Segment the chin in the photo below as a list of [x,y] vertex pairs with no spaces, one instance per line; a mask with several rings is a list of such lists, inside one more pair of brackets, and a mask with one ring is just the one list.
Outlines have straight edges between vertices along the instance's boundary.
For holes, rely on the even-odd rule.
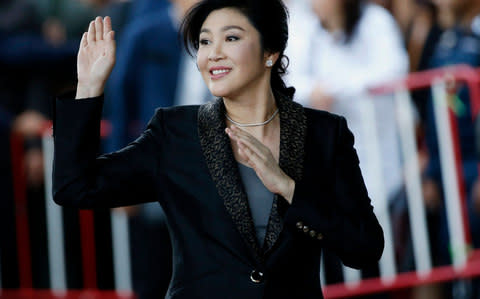
[[209,89],[211,94],[216,97],[226,97],[228,98],[232,93],[230,89],[222,87],[216,86],[210,86]]

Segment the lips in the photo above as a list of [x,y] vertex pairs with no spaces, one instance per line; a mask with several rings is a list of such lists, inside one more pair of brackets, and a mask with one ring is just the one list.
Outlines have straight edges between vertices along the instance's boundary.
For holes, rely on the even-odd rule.
[[221,67],[213,67],[209,69],[211,79],[216,80],[214,79],[219,79],[224,77],[230,73],[232,69],[227,67],[219,66]]

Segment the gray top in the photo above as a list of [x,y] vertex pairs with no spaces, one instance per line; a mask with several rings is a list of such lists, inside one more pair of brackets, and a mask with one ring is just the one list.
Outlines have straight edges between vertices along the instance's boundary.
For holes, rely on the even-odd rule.
[[268,222],[273,202],[274,194],[265,187],[253,169],[240,163],[237,163],[244,187],[247,195],[251,213],[256,231],[257,238],[261,247],[263,246]]

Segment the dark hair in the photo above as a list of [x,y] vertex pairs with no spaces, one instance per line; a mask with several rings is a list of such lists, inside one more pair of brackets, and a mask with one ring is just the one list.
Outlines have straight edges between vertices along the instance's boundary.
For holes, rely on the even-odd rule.
[[346,40],[348,43],[351,39],[359,21],[361,19],[363,7],[365,2],[361,0],[343,0],[343,8],[345,19],[345,28]]
[[273,66],[271,74],[271,86],[273,91],[292,97],[295,91],[293,87],[287,88],[282,78],[285,73],[288,66],[288,58],[284,54],[288,38],[288,10],[281,0],[203,0],[192,7],[183,20],[180,31],[183,35],[183,40],[187,51],[190,55],[194,56],[199,47],[199,36],[202,25],[211,12],[224,8],[232,8],[237,9],[247,17],[250,22],[260,34],[261,40],[261,45],[263,50],[271,53],[279,53],[279,58]]

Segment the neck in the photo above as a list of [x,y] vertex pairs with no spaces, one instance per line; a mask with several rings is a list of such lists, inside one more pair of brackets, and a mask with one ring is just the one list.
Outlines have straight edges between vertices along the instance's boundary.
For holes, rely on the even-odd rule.
[[345,29],[345,19],[343,15],[339,14],[334,14],[336,15],[332,15],[328,20],[325,20],[324,24],[323,24],[326,29],[331,33],[342,31],[346,30]]
[[[234,98],[228,98],[224,97],[223,99],[228,116],[235,121],[244,124],[257,123],[261,123],[269,119],[276,111],[277,107],[271,87],[260,91],[243,94]],[[270,130],[274,125],[278,116],[276,116],[272,121],[265,125],[253,127],[242,127],[242,129],[248,131],[256,137],[262,139],[269,134]],[[227,126],[235,125],[227,120]]]

